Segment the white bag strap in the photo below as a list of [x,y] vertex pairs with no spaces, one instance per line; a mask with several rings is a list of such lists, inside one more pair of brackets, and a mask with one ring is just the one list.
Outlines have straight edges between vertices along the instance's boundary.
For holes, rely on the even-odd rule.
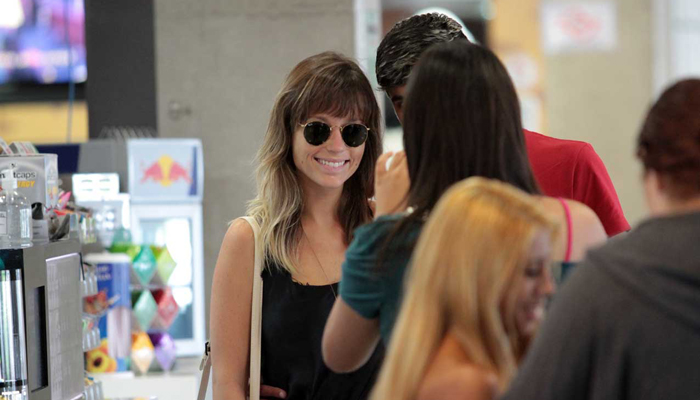
[[202,372],[197,400],[205,400],[206,393],[209,382],[209,378],[211,369],[210,344],[209,342],[206,342],[205,347],[205,351],[202,359],[200,365],[200,370]]
[[[254,218],[250,217],[243,217],[250,225],[254,232],[255,242],[254,271],[251,310],[250,356],[249,387],[249,400],[260,400],[261,344],[262,299],[262,283],[263,248],[258,225]],[[205,345],[205,351],[200,366],[202,373],[197,400],[204,400],[206,395],[211,368],[211,359],[210,355],[211,351],[209,341]]]
[[258,224],[253,217],[243,217],[251,226],[253,230],[255,238],[255,251],[254,272],[251,314],[250,357],[249,394],[249,400],[260,400],[261,370],[261,324],[262,320],[263,284],[262,278],[263,254],[263,245]]

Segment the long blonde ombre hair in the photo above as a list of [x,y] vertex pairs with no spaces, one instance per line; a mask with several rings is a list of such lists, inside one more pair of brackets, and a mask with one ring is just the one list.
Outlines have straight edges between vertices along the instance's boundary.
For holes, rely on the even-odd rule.
[[420,236],[406,281],[405,296],[391,339],[386,359],[371,399],[409,400],[415,397],[432,358],[448,332],[453,332],[472,363],[476,366],[496,374],[501,390],[507,386],[527,345],[527,340],[518,334],[514,314],[518,286],[522,280],[535,235],[543,230],[548,231],[551,238],[555,238],[559,226],[545,213],[535,198],[514,187],[499,181],[473,177],[456,184],[447,191],[431,214]]
[[249,203],[248,215],[254,217],[260,225],[265,257],[292,274],[297,263],[297,251],[301,229],[301,215],[304,207],[303,196],[292,154],[293,135],[296,128],[309,117],[318,113],[325,113],[336,117],[358,119],[370,129],[365,146],[363,157],[357,170],[345,183],[337,212],[338,218],[344,229],[346,243],[350,243],[353,230],[360,225],[371,220],[373,215],[369,202],[374,193],[374,168],[381,151],[381,114],[371,85],[360,68],[353,60],[334,52],[324,52],[301,61],[289,74],[276,98],[263,144],[257,155],[257,197]]

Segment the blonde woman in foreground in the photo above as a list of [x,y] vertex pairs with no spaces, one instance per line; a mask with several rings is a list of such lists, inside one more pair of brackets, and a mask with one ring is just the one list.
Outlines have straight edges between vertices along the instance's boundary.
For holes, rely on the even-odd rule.
[[506,388],[543,316],[546,298],[554,291],[550,268],[552,248],[559,228],[534,197],[503,182],[475,177],[456,183],[438,203],[421,234],[414,254],[413,265],[406,282],[406,293],[383,368],[371,399],[417,400],[426,399],[493,399]]

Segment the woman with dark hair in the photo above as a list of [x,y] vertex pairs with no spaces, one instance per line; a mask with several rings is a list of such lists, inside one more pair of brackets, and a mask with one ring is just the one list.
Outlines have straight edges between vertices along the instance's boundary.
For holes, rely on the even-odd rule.
[[260,235],[256,238],[251,224],[241,218],[233,221],[224,239],[214,274],[211,304],[211,338],[214,398],[245,400],[247,390],[253,280],[256,240],[262,241],[263,255],[262,357],[261,377],[266,386],[262,396],[292,399],[363,399],[367,397],[381,360],[379,353],[362,369],[351,375],[337,375],[328,370],[322,362],[320,341],[326,319],[335,300],[345,251],[356,227],[371,221],[374,213],[369,199],[373,196],[374,166],[381,151],[380,112],[369,81],[355,62],[339,54],[326,52],[305,59],[290,72],[274,104],[265,138],[257,158],[258,194],[249,206],[248,215],[258,223]]
[[[360,227],[346,254],[340,293],[325,329],[323,345],[324,359],[331,369],[338,371],[351,371],[362,365],[380,339],[387,344],[401,300],[403,277],[422,225],[444,192],[453,184],[468,177],[477,176],[503,181],[531,195],[540,195],[527,158],[517,95],[505,68],[490,50],[462,40],[432,46],[422,55],[408,83],[404,119],[404,136],[405,158],[400,154],[386,169],[386,155],[380,157],[377,166],[377,215],[401,212],[405,205],[412,207],[413,212],[382,216],[370,225]],[[586,248],[605,239],[606,235],[594,212],[583,204],[568,200],[540,197],[542,205],[563,224],[561,245],[554,249],[554,259],[570,262],[581,258]],[[410,186],[406,202],[404,192],[396,188],[406,184],[403,178],[407,169]]]
[[649,111],[638,138],[637,155],[643,167],[643,181],[650,217],[624,236],[590,252],[557,296],[544,323],[507,395],[504,400],[605,399],[697,399],[700,392],[700,160],[700,79],[688,79],[677,83],[666,90]]

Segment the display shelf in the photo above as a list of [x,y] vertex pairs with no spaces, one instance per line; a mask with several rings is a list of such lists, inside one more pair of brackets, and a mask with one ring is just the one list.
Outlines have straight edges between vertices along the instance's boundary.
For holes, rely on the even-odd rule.
[[81,249],[80,243],[74,239],[67,239],[45,244],[34,244],[33,246],[22,249],[25,255],[25,258],[29,259],[34,256],[45,260],[59,258],[70,254],[79,253]]
[[100,331],[96,326],[91,329],[85,330],[83,332],[83,352],[87,352],[95,349],[100,347]]
[[7,269],[21,269],[23,280],[23,299],[21,312],[26,315],[25,323],[25,342],[26,360],[26,379],[30,400],[65,399],[77,399],[82,397],[83,385],[83,370],[81,314],[82,312],[80,243],[76,240],[63,240],[46,244],[38,244],[22,249],[0,249],[0,257]]
[[90,384],[86,384],[85,389],[83,393],[84,400],[104,400],[103,390],[102,387],[102,383],[93,379],[87,378]]
[[83,272],[81,284],[81,293],[83,298],[88,297],[94,296],[98,294],[98,282],[96,274],[94,267],[87,266],[84,262],[83,265]]

